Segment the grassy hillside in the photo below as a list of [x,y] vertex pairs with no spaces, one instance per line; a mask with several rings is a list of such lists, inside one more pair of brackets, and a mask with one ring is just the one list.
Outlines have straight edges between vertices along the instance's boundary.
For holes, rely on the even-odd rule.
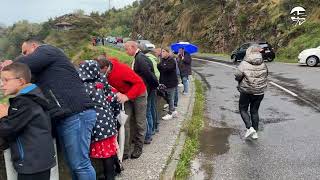
[[110,57],[114,57],[118,58],[121,62],[128,64],[128,65],[131,64],[133,57],[128,56],[125,52],[118,49],[107,46],[96,46],[88,45],[84,47],[83,47],[79,53],[73,57],[72,61],[76,64],[83,60],[88,60],[96,58],[98,55],[105,54]]
[[[84,15],[83,10],[78,10],[73,13],[64,15],[53,19],[49,19],[48,21],[41,24],[34,23],[30,23],[26,20],[15,23],[14,25],[4,29],[0,27],[0,60],[8,58],[13,59],[20,54],[21,43],[30,37],[36,37],[46,43],[54,45],[64,50],[68,56],[72,59],[85,47],[90,43],[92,37],[105,37],[109,35],[124,37],[128,37],[132,31],[133,17],[139,5],[136,1],[133,5],[127,6],[121,9],[112,9],[103,13],[93,12],[89,15]],[[72,24],[73,28],[67,31],[58,30],[56,26],[57,23],[66,23]]]

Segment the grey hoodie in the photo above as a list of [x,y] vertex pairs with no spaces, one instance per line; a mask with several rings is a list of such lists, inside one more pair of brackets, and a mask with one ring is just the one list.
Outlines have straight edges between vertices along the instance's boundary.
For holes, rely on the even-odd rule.
[[259,95],[264,94],[264,92],[267,86],[267,83],[268,69],[262,58],[261,54],[258,50],[260,48],[256,46],[252,46],[247,49],[245,58],[244,59],[240,64],[237,69],[235,73],[235,79],[239,82],[238,87],[239,92],[248,94]]

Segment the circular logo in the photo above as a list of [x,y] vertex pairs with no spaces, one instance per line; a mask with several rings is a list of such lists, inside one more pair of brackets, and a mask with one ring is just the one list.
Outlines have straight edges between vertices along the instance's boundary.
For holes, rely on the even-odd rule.
[[306,20],[306,10],[302,7],[295,7],[291,10],[290,14],[291,16],[291,20],[296,24],[294,25],[299,25],[303,24]]

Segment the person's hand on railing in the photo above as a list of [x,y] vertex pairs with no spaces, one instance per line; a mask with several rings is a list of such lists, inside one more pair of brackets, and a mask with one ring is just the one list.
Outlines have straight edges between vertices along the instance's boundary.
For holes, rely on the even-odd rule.
[[2,118],[8,115],[8,111],[9,107],[7,104],[0,104],[0,118]]

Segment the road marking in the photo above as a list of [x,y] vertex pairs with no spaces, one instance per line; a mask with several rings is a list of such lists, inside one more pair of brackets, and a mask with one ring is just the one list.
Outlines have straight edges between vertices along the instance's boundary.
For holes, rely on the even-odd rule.
[[[275,83],[271,81],[269,83],[282,90],[295,97],[297,97],[299,96],[295,93]],[[194,59],[201,60],[199,61],[204,61],[212,63],[221,65],[227,67],[234,69],[238,69],[237,68],[232,66],[217,62],[215,62],[207,60],[196,58],[192,58]]]
[[269,83],[277,87],[290,94],[295,97],[298,97],[298,95],[291,91],[275,83],[271,81]]
[[237,69],[238,68],[228,65],[227,65],[223,63],[215,62],[202,59],[197,58],[193,58],[193,59],[197,59],[198,60],[212,63],[217,64],[228,67],[233,69]]

